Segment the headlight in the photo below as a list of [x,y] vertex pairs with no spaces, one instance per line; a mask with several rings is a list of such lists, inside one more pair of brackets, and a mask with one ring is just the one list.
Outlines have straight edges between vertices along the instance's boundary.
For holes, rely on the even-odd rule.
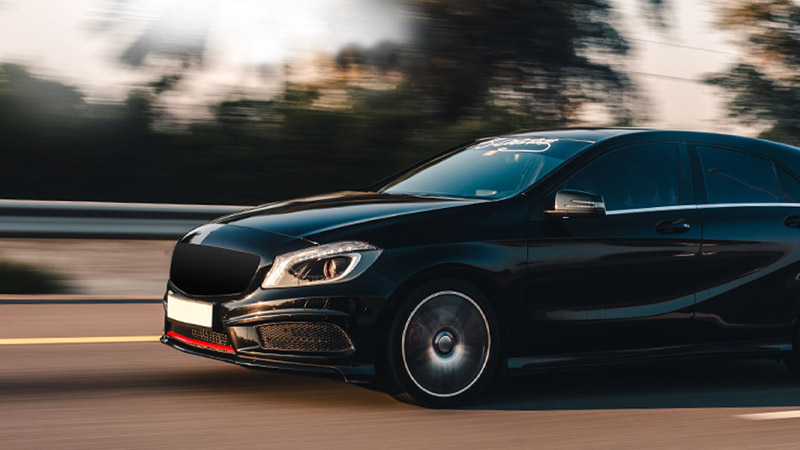
[[352,241],[345,241],[322,245],[277,256],[263,283],[261,288],[271,288],[301,286],[313,284],[335,283],[349,280],[357,277],[373,264],[382,251],[366,242]]

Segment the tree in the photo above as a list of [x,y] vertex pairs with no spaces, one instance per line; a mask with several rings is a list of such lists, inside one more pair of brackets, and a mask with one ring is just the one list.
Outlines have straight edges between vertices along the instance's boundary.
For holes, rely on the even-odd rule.
[[452,121],[472,116],[492,101],[500,102],[526,117],[529,123],[541,126],[560,126],[575,120],[578,110],[587,102],[605,103],[617,116],[627,114],[627,101],[633,91],[632,83],[625,74],[615,70],[614,63],[626,54],[629,45],[614,27],[611,5],[605,0],[579,0],[568,2],[557,0],[406,0],[415,19],[411,42],[390,47],[385,44],[373,49],[344,48],[337,58],[340,65],[372,63],[381,69],[396,68],[404,75],[407,87],[417,93],[423,107],[441,118]]
[[729,115],[751,125],[761,125],[770,127],[759,136],[795,145],[800,145],[800,60],[800,5],[792,0],[768,0],[764,1],[740,0],[722,7],[719,24],[729,30],[742,33],[743,56],[734,67],[723,73],[713,74],[706,79],[708,83],[722,87],[730,93],[729,104]]
[[45,80],[35,77],[24,67],[14,64],[6,63],[0,65],[0,126],[22,126],[34,122],[51,121],[55,117],[68,117],[75,114],[85,107],[83,96],[77,89],[57,82]]

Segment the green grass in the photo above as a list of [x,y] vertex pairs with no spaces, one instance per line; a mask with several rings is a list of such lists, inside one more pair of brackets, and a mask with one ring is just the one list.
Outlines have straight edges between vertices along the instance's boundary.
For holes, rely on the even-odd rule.
[[0,259],[0,293],[7,294],[45,294],[64,293],[69,292],[69,287],[64,277],[48,269],[31,264],[5,260]]

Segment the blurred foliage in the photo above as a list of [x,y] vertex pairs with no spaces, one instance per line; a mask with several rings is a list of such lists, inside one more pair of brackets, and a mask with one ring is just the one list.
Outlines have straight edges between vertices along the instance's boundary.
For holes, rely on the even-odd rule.
[[627,43],[613,26],[611,6],[606,0],[578,0],[567,2],[556,0],[408,0],[416,18],[412,42],[398,48],[396,58],[378,58],[382,61],[395,61],[411,88],[419,95],[424,107],[440,117],[453,120],[473,114],[494,99],[505,100],[533,123],[542,126],[560,126],[572,120],[580,106],[589,101],[624,107],[626,96],[631,90],[630,80],[597,56],[624,55],[628,49]]
[[[21,66],[0,65],[0,144],[5,162],[0,180],[0,196],[7,198],[249,204],[368,185],[420,159],[465,140],[520,129],[560,127],[576,123],[583,108],[590,104],[604,105],[613,121],[631,125],[635,89],[628,77],[614,69],[629,48],[615,28],[611,5],[605,0],[556,1],[552,0],[407,0],[415,21],[414,40],[404,44],[385,43],[369,48],[347,46],[329,62],[331,69],[325,79],[286,84],[284,91],[269,100],[234,98],[212,106],[212,119],[175,127],[159,100],[166,91],[180,92],[182,79],[199,66],[184,63],[144,85],[133,88],[122,104],[86,103],[77,89],[35,77]],[[203,54],[199,43],[192,42],[192,53]],[[135,65],[146,66],[145,55]],[[175,51],[181,61],[187,55]]]
[[[152,125],[164,115],[157,106],[160,81],[133,90],[122,105],[86,105],[71,87],[36,79],[19,66],[0,64],[0,143],[4,160],[0,188],[4,198],[251,204],[295,196],[358,187],[372,183],[421,158],[466,139],[501,132],[521,126],[524,121],[501,108],[487,108],[479,120],[438,121],[424,115],[411,92],[398,89],[377,90],[350,88],[348,106],[335,108],[314,106],[321,95],[319,88],[305,85],[293,86],[271,101],[240,100],[220,103],[214,108],[215,120],[195,123],[181,132],[157,131]],[[42,107],[35,102],[44,86],[57,93]]]
[[65,293],[69,292],[70,290],[63,276],[41,267],[30,264],[0,259],[0,292],[7,294],[42,294]]
[[800,56],[800,4],[792,0],[740,0],[726,3],[721,9],[720,26],[746,37],[746,41],[742,42],[744,53],[743,59],[725,73],[713,74],[707,78],[707,82],[723,87],[731,94],[729,105],[730,115],[749,124],[770,126],[760,137],[800,146]]

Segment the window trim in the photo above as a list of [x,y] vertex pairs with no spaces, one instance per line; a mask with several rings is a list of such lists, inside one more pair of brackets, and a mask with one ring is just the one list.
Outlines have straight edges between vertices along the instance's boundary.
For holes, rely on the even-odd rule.
[[704,204],[700,204],[680,205],[632,209],[607,211],[606,215],[617,215],[645,213],[669,211],[690,210],[718,209],[723,208],[742,208],[765,207],[781,207],[800,208],[800,203],[794,203],[767,202],[763,203],[726,203]]
[[627,209],[617,210],[611,210],[606,212],[606,215],[616,215],[631,214],[642,213],[659,212],[668,211],[689,210],[693,210],[697,209],[698,205],[694,204],[684,204],[682,205],[677,205],[665,206],[642,208]]

